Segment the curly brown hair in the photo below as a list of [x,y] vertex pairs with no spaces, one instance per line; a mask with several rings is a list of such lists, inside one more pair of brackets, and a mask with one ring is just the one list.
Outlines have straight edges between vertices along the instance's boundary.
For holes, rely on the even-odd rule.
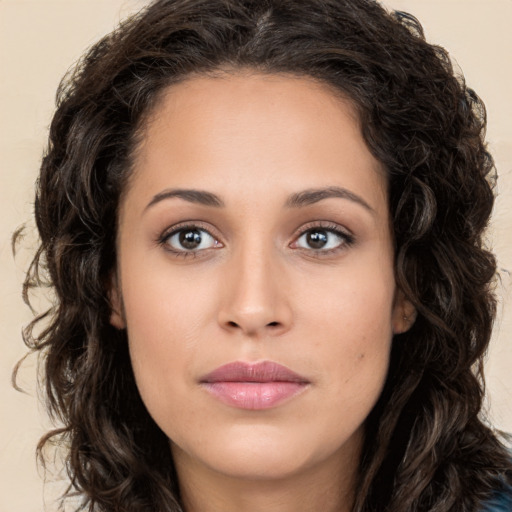
[[354,512],[387,511],[475,512],[500,484],[512,483],[512,463],[503,442],[480,418],[484,386],[482,363],[490,338],[496,306],[492,286],[496,270],[494,256],[484,247],[483,236],[493,207],[494,163],[484,144],[485,108],[477,96],[453,70],[446,50],[426,43],[419,21],[404,12],[387,13],[375,0],[157,0],[92,47],[62,82],[37,185],[35,215],[41,242],[25,280],[23,292],[49,282],[55,292],[55,306],[35,319],[24,331],[25,343],[42,356],[48,408],[64,425],[41,438],[39,449],[55,438],[67,448],[66,465],[72,483],[67,494],[77,491],[83,498],[81,511],[181,511],[178,484],[167,439],[146,411],[136,387],[127,350],[126,333],[110,326],[109,282],[116,263],[117,210],[130,173],[132,156],[146,119],[164,89],[195,74],[209,74],[223,68],[256,70],[263,73],[289,73],[319,80],[350,98],[359,113],[364,138],[371,152],[388,169],[389,207],[393,223],[396,283],[419,312],[413,328],[394,338],[388,378],[379,401],[367,420]]

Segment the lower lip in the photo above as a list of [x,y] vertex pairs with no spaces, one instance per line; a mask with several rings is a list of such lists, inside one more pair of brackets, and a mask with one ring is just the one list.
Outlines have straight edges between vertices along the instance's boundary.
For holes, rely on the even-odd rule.
[[307,383],[280,381],[273,381],[271,382],[225,382],[203,383],[206,390],[221,401],[226,404],[237,408],[251,410],[260,410],[272,408],[293,397],[304,391],[307,386]]

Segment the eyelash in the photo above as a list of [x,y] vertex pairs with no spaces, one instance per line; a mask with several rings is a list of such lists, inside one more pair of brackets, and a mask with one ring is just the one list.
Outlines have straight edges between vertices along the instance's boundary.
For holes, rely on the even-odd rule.
[[352,246],[355,242],[355,237],[349,232],[338,225],[333,223],[320,221],[320,222],[311,223],[304,226],[295,234],[293,244],[297,244],[298,240],[309,233],[313,233],[316,231],[323,231],[337,236],[340,240],[340,242],[337,246],[330,249],[320,249],[296,247],[297,250],[302,250],[313,256],[318,258],[331,256]]
[[218,237],[214,236],[209,229],[205,227],[199,222],[194,222],[192,223],[180,224],[171,228],[172,229],[166,231],[158,238],[157,243],[167,251],[171,253],[175,256],[184,258],[191,257],[198,257],[199,253],[208,249],[192,250],[181,250],[172,248],[169,243],[171,237],[180,233],[189,231],[198,231],[206,233],[215,241],[215,248],[223,247],[222,243],[218,241]]
[[[211,249],[222,248],[223,244],[208,229],[198,222],[193,223],[179,224],[164,232],[157,238],[157,243],[167,251],[178,257],[186,258],[191,257],[197,257],[204,251]],[[326,250],[300,247],[292,247],[295,249],[307,252],[315,257],[327,257],[345,249],[353,245],[355,241],[354,236],[345,230],[341,229],[339,225],[331,223],[319,222],[305,225],[294,235],[294,239],[290,246],[297,244],[301,237],[316,231],[323,231],[337,236],[341,241],[337,246]],[[197,231],[205,233],[214,240],[215,246],[203,249],[195,250],[181,250],[172,248],[169,243],[170,238],[178,234],[187,231]]]

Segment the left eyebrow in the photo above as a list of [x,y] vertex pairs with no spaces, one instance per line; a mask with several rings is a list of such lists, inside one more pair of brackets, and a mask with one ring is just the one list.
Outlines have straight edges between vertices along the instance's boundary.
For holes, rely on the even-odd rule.
[[322,188],[309,189],[293,194],[286,201],[285,206],[289,208],[298,208],[310,205],[329,198],[337,198],[346,199],[356,203],[362,206],[369,211],[374,214],[377,212],[360,196],[344,188],[334,186]]

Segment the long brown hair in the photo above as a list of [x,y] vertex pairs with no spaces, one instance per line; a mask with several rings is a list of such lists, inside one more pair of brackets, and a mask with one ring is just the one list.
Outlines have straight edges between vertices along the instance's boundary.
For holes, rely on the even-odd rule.
[[131,158],[146,117],[165,88],[194,74],[210,74],[218,70],[248,68],[264,73],[289,73],[319,80],[352,100],[360,116],[364,139],[372,153],[386,166],[389,182],[389,206],[394,229],[397,284],[419,312],[412,330],[394,338],[389,375],[379,402],[368,419],[354,512],[449,512],[474,512],[500,483],[512,482],[512,465],[504,445],[480,417],[484,388],[482,362],[490,337],[496,307],[492,287],[496,269],[494,257],[484,246],[483,236],[493,206],[494,164],[484,142],[485,108],[477,96],[454,72],[445,49],[426,43],[419,22],[402,12],[388,13],[374,0],[158,0],[92,47],[62,83],[37,186],[35,215],[41,243],[25,279],[25,291],[48,280],[56,295],[55,307],[34,320],[23,333],[28,347],[41,353],[48,408],[64,425],[43,437],[38,448],[57,438],[64,448],[71,487],[83,497],[82,509],[92,511],[180,511],[180,495],[167,440],[145,409],[134,382],[124,331],[118,331],[109,324],[110,307],[107,290],[116,261],[116,223],[118,206],[130,174]]

